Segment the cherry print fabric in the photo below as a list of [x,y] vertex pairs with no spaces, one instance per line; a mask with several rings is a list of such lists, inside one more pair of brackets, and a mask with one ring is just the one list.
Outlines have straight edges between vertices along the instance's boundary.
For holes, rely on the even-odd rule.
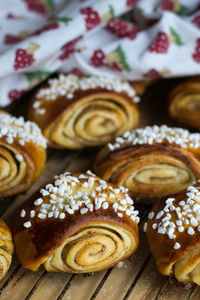
[[0,106],[5,106],[21,96],[55,72],[61,72],[90,75],[109,76],[130,80],[140,80],[200,74],[200,1],[192,0],[70,0],[0,0],[0,92],[1,90]]

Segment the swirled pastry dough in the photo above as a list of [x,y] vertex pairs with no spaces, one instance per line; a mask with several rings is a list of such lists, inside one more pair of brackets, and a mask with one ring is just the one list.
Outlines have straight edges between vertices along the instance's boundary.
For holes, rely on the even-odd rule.
[[178,281],[185,283],[195,283],[200,285],[200,181],[197,181],[194,185],[190,186],[183,192],[175,196],[158,203],[153,207],[148,217],[148,222],[145,226],[145,231],[147,231],[147,235],[151,251],[156,261],[159,271],[164,275],[174,275]]
[[23,117],[17,118],[12,116],[4,111],[0,111],[0,197],[6,197],[26,191],[30,187],[40,174],[44,167],[46,159],[46,140],[43,136],[39,127],[35,123],[28,121],[24,121]]
[[127,83],[116,79],[100,77],[80,77],[73,75],[66,76],[61,74],[58,78],[50,79],[47,84],[42,85],[39,89],[33,96],[29,110],[29,118],[37,123],[41,128],[43,133],[47,139],[50,147],[61,148],[77,149],[105,144],[115,137],[121,134],[127,130],[131,130],[137,126],[139,118],[139,113],[136,102],[138,99],[133,88]]
[[11,233],[8,227],[3,220],[0,219],[0,280],[3,279],[9,268],[12,260],[12,256],[14,251],[14,246],[12,242],[12,238]]
[[174,88],[170,94],[170,99],[169,112],[172,118],[181,123],[184,124],[189,127],[193,127],[199,129],[200,129],[200,125],[199,121],[200,117],[200,77],[196,77],[187,80],[181,83]]
[[56,177],[52,183],[48,184],[34,195],[16,211],[12,219],[12,227],[14,234],[14,240],[18,257],[23,266],[31,270],[37,270],[42,263],[47,271],[60,271],[74,273],[84,273],[102,270],[110,267],[130,256],[136,249],[138,245],[138,228],[137,223],[139,222],[138,211],[134,210],[133,201],[128,195],[126,189],[122,187],[117,188],[89,172],[84,174],[73,174],[66,173]]
[[200,162],[199,158],[200,152],[200,134],[196,133],[192,135],[189,131],[179,128],[171,128],[165,125],[161,126],[156,126],[133,130],[132,132],[127,132],[122,136],[115,139],[113,143],[110,143],[101,150],[97,156],[94,168],[96,173],[104,179],[118,185],[122,185],[128,188],[130,193],[137,201],[154,202],[156,198],[159,199],[164,196],[180,192],[200,176]]

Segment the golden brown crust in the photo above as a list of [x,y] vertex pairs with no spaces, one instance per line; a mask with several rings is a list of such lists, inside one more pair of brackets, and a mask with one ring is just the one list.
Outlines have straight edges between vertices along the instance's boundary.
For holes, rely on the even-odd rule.
[[[17,194],[26,191],[33,183],[37,178],[43,169],[45,164],[46,158],[46,151],[44,145],[41,144],[34,141],[34,139],[40,138],[44,139],[39,131],[34,133],[35,127],[33,127],[37,125],[26,125],[26,122],[19,120],[21,119],[14,118],[7,113],[1,110],[1,117],[0,124],[1,128],[0,145],[0,162],[1,166],[0,179],[0,196],[5,197]],[[7,116],[7,118],[4,125],[4,116]],[[12,137],[12,129],[15,135],[16,136]],[[7,133],[3,134],[3,130],[7,130]]]
[[0,219],[0,280],[3,279],[9,268],[12,260],[12,256],[14,252],[14,246],[12,242],[12,238],[11,233],[8,227],[3,220]]
[[[170,206],[166,210],[166,199],[162,201],[158,201],[153,207],[148,219],[147,234],[149,244],[152,254],[154,257],[159,270],[164,275],[174,275],[177,279],[177,280],[185,283],[192,282],[199,284],[199,276],[193,276],[196,271],[198,270],[200,242],[200,233],[198,224],[192,225],[191,217],[193,216],[196,220],[194,205],[199,203],[199,201],[192,200],[191,204],[189,204],[191,200],[187,195],[187,190],[182,193],[176,195]],[[166,228],[166,233],[163,233],[163,225],[167,214],[170,215],[169,221],[170,221]],[[173,234],[169,238],[169,227],[174,228]],[[187,212],[188,208],[182,205],[183,200],[191,209],[192,210]],[[178,207],[179,211],[182,215],[178,217],[177,210]],[[157,232],[159,227],[161,228],[161,232]],[[188,217],[189,223],[185,223]],[[171,226],[173,222],[176,226]],[[190,229],[193,233],[188,233]],[[176,221],[182,222],[182,226],[181,224]],[[185,214],[181,213],[185,210]],[[164,212],[161,215],[160,212]]]
[[154,80],[146,80],[144,81],[138,81],[130,82],[131,86],[133,87],[136,92],[136,93],[138,96],[142,96],[146,91],[148,87],[153,81]]
[[[156,261],[159,271],[164,275],[172,275],[172,265],[186,254],[186,252],[191,250],[191,245],[192,247],[193,242],[190,236],[188,235],[183,236],[181,233],[177,232],[175,233],[178,235],[176,239],[169,239],[168,235],[158,234],[155,229],[153,231],[152,225],[155,223],[159,223],[161,219],[156,219],[157,213],[164,208],[166,198],[161,201],[157,201],[151,210],[155,213],[153,219],[148,219],[147,235],[151,251]],[[181,252],[174,249],[174,245],[176,241],[181,241]],[[176,201],[177,203],[184,198],[182,198],[185,193],[183,193],[176,196]],[[174,221],[177,219],[173,218],[173,219],[169,221]]]
[[[89,211],[85,214],[81,214],[79,210],[75,211],[73,214],[65,213],[65,219],[53,218],[55,217],[42,219],[37,217],[31,218],[29,217],[32,210],[38,211],[38,208],[34,205],[34,201],[42,195],[38,192],[31,197],[28,201],[16,210],[11,219],[11,226],[13,233],[17,256],[24,267],[33,270],[37,270],[41,264],[47,263],[47,260],[55,254],[59,247],[63,247],[67,240],[82,231],[84,231],[90,228],[103,228],[109,225],[114,227],[114,229],[107,229],[107,235],[119,229],[119,235],[121,230],[130,234],[130,240],[134,241],[131,247],[126,251],[123,250],[124,254],[114,261],[111,261],[109,265],[103,266],[103,269],[108,268],[119,261],[124,259],[132,254],[138,246],[138,230],[137,223],[132,221],[128,215],[123,214],[123,217],[119,217],[113,210],[112,208],[105,209],[101,208],[93,211]],[[89,267],[85,270],[74,270],[68,266],[64,266],[64,270],[71,273],[88,272],[92,270],[87,271]],[[24,223],[30,220],[31,222],[31,228],[24,228]],[[24,218],[20,217],[20,212],[23,208],[26,212],[26,216]],[[49,203],[50,196],[46,196],[45,203]],[[108,190],[104,188],[104,193],[108,196]],[[47,270],[51,271],[53,267],[47,267]],[[90,238],[90,234],[87,234],[86,238]],[[94,265],[92,271],[96,271],[95,266]],[[77,177],[81,174],[73,175]],[[121,192],[118,197],[122,197]],[[72,242],[76,244],[76,241]]]
[[[64,148],[77,149],[105,144],[111,140],[114,137],[136,127],[139,121],[139,113],[137,105],[131,97],[125,92],[117,92],[99,87],[84,90],[78,89],[73,92],[73,96],[71,99],[60,95],[55,97],[55,100],[51,100],[47,101],[45,97],[37,98],[38,92],[49,87],[49,84],[43,84],[34,94],[31,99],[28,113],[28,117],[39,125],[43,133],[48,140],[50,146],[56,148]],[[35,103],[40,103],[39,110]],[[39,111],[44,111],[41,115]]]
[[189,146],[182,148],[178,145],[172,144],[166,141],[161,143],[145,144],[138,144],[134,145],[130,143],[125,143],[115,149],[110,150],[109,145],[105,146],[97,155],[94,165],[94,169],[97,174],[105,180],[117,185],[123,185],[129,189],[129,194],[133,197],[136,202],[152,204],[158,199],[171,194],[179,193],[194,181],[198,179],[200,175],[200,163],[199,159],[200,155],[199,149],[190,148]]
[[200,77],[196,77],[187,80],[181,83],[173,89],[171,93],[170,92],[170,97],[169,112],[171,117],[177,121],[189,127],[193,127],[199,129],[200,129],[199,121],[200,117]]

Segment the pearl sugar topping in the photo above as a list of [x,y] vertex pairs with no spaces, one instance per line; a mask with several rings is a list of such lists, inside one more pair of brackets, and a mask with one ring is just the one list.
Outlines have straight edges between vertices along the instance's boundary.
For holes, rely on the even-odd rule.
[[[185,233],[191,236],[200,231],[200,180],[198,180],[194,186],[189,186],[186,191],[186,200],[182,200],[177,203],[174,198],[169,198],[165,201],[165,205],[163,209],[156,214],[156,216],[154,212],[150,212],[148,216],[149,219],[154,219],[159,221],[152,224],[152,228],[157,231],[157,233],[163,234],[167,235],[169,239],[175,239],[179,233]],[[174,245],[174,249],[178,250],[181,246],[177,241]]]
[[[91,171],[87,171],[87,173],[79,175],[78,177],[73,176],[71,173],[67,172],[58,176],[55,176],[55,182],[48,184],[40,190],[41,196],[34,200],[35,210],[31,210],[31,218],[36,217],[42,219],[50,218],[59,219],[65,219],[66,214],[72,215],[77,211],[83,215],[89,212],[92,212],[101,209],[106,210],[110,208],[121,218],[125,215],[135,222],[139,223],[138,211],[134,210],[133,201],[127,194],[127,189],[121,186],[121,187],[116,188],[97,177]],[[23,218],[30,215],[23,208],[20,215]],[[32,220],[26,220],[23,226],[27,228],[27,222]]]
[[166,142],[171,144],[175,144],[183,148],[190,147],[196,149],[200,147],[200,133],[190,133],[188,130],[180,128],[172,128],[165,125],[159,126],[155,125],[151,127],[149,126],[143,128],[125,132],[122,136],[115,139],[115,143],[109,143],[108,146],[111,151],[119,148],[125,144],[140,145],[147,144],[151,145],[154,143],[161,143]]
[[[139,97],[135,97],[135,91],[128,82],[123,81],[119,79],[114,78],[100,77],[95,76],[85,77],[81,77],[74,75],[68,75],[60,74],[58,78],[50,79],[48,81],[49,86],[45,88],[40,89],[36,95],[36,98],[39,99],[44,97],[46,101],[47,100],[54,100],[60,96],[64,96],[68,99],[72,99],[74,97],[74,93],[78,90],[85,90],[90,89],[101,88],[113,91],[117,93],[126,92],[129,97],[133,99],[134,102],[139,102]],[[40,108],[40,102],[36,100],[33,104],[33,108],[36,109],[39,114],[44,114],[45,110]]]
[[[43,147],[46,148],[47,144],[46,140],[43,136],[39,127],[33,122],[29,121],[25,121],[23,117],[21,117],[17,118],[6,113],[0,113],[0,138],[5,137],[5,141],[9,144],[13,143],[15,138],[18,138],[17,141],[22,146],[26,143],[27,143],[31,141],[38,145]],[[20,161],[24,158],[20,155],[17,155],[16,159]]]

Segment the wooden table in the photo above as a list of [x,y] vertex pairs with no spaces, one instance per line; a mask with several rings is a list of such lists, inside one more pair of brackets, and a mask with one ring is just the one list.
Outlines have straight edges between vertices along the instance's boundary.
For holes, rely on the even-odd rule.
[[[183,286],[175,284],[173,280],[159,274],[149,250],[145,235],[142,230],[143,225],[149,208],[144,207],[140,208],[141,223],[140,224],[140,244],[136,253],[129,259],[125,261],[123,267],[119,268],[116,267],[102,272],[96,273],[92,276],[64,274],[60,273],[48,273],[42,268],[36,272],[29,271],[21,267],[15,255],[9,271],[5,277],[0,283],[0,300],[21,300],[25,299],[38,300],[52,300],[56,299],[63,300],[82,300],[93,299],[100,300],[104,299],[109,300],[119,300],[123,299],[136,300],[160,300],[168,299],[195,300],[200,299],[200,287],[192,286],[185,288]],[[15,208],[40,187],[40,185],[46,183],[53,175],[61,173],[65,170],[73,172],[80,171],[84,171],[92,167],[93,158],[95,157],[97,150],[92,149],[85,151],[68,151],[48,150],[48,158],[46,168],[38,180],[27,193],[13,198],[1,200],[0,211],[2,217],[8,224],[10,215]],[[177,125],[169,119],[167,111],[167,92],[174,84],[174,80],[164,80],[151,85],[140,104],[141,118],[141,125],[161,124],[165,123],[169,125]],[[11,106],[9,109],[13,114],[18,115],[22,114],[26,109],[26,102],[18,102],[17,105]]]

